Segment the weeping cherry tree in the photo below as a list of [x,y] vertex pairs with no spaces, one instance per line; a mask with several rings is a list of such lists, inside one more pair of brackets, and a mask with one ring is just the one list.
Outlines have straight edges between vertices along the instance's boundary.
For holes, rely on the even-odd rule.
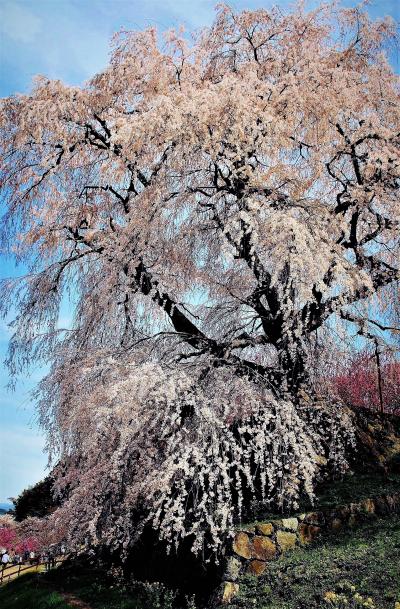
[[[368,316],[354,317],[354,308],[386,293],[399,280],[399,83],[384,52],[396,33],[390,20],[372,21],[360,10],[325,6],[308,13],[300,6],[287,14],[278,9],[237,12],[220,5],[213,26],[191,36],[170,30],[162,40],[154,29],[121,32],[114,38],[109,65],[82,87],[38,77],[30,93],[2,99],[0,113],[1,188],[3,209],[2,245],[27,271],[21,278],[3,281],[3,310],[16,312],[8,360],[12,376],[33,362],[51,366],[37,392],[40,421],[47,432],[50,455],[60,463],[57,488],[65,500],[50,521],[73,539],[128,550],[148,522],[170,543],[191,536],[194,550],[219,547],[222,537],[253,500],[291,507],[303,492],[311,496],[323,464],[344,471],[346,446],[352,441],[352,424],[345,410],[317,402],[310,376],[309,344],[334,318],[369,325]],[[68,302],[74,318],[65,328],[60,319],[60,308]]]

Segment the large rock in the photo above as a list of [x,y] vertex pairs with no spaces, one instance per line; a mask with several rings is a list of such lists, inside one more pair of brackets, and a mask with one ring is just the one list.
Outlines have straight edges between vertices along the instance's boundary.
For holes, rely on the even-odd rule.
[[298,519],[296,518],[287,518],[281,520],[281,525],[283,529],[292,531],[296,531],[298,528]]
[[343,523],[347,522],[352,512],[352,507],[351,509],[352,504],[348,505],[337,508],[335,516],[340,519]]
[[378,515],[385,515],[389,513],[390,509],[385,497],[386,496],[380,496],[382,497],[377,497],[375,500],[375,510]]
[[361,518],[359,514],[355,513],[353,514],[351,514],[348,520],[348,523],[347,523],[349,527],[353,527],[360,523]]
[[274,527],[272,523],[258,523],[256,526],[256,532],[261,535],[267,536],[271,536],[272,535],[274,531]]
[[254,558],[265,561],[273,559],[276,555],[276,545],[269,539],[267,537],[255,536],[253,539],[253,550],[252,554]]
[[343,526],[343,522],[342,520],[338,518],[334,518],[330,523],[331,529],[336,530],[338,530],[342,528]]
[[306,514],[304,516],[302,520],[306,523],[309,524],[320,525],[324,523],[325,519],[324,513],[320,511],[318,512],[314,512]]
[[234,552],[239,556],[248,559],[252,557],[251,544],[249,535],[242,531],[237,533],[233,541],[232,547]]
[[320,527],[313,525],[304,523],[299,525],[299,540],[301,545],[306,545],[312,542],[319,533],[320,531]]
[[222,604],[228,605],[233,599],[239,592],[239,584],[231,582],[226,582],[224,585],[222,595]]
[[389,508],[390,513],[391,512],[396,512],[399,510],[400,506],[400,498],[399,494],[394,494],[392,495],[387,495],[386,498],[386,502]]
[[249,565],[248,570],[249,573],[253,575],[259,576],[260,575],[265,571],[267,564],[266,562],[258,560],[252,560]]
[[224,580],[232,581],[236,581],[239,577],[242,566],[241,561],[237,558],[232,556],[227,559],[226,566],[224,573]]
[[371,514],[375,513],[375,504],[373,499],[365,499],[361,504],[361,509],[366,513]]
[[283,553],[295,547],[297,538],[295,533],[288,532],[282,531],[277,531],[277,541],[280,549],[282,553]]

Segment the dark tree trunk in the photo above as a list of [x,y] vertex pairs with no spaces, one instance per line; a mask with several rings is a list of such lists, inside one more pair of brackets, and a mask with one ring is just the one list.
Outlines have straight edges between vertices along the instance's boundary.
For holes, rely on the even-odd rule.
[[310,381],[310,377],[307,364],[307,354],[300,344],[286,343],[282,347],[278,352],[278,357],[279,367],[283,380],[283,391],[294,397],[298,395],[300,389],[309,386]]

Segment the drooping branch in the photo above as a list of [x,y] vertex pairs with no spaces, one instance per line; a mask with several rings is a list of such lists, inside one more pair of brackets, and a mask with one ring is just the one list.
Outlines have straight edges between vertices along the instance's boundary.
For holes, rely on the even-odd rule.
[[313,314],[309,319],[308,327],[309,331],[313,331],[322,325],[323,322],[332,314],[342,310],[347,305],[356,303],[371,296],[377,292],[377,290],[400,280],[400,270],[372,256],[366,256],[362,258],[363,264],[370,270],[371,284],[361,286],[353,290],[344,291],[327,299],[314,308]]
[[207,352],[216,359],[216,365],[223,365],[234,366],[239,374],[254,375],[273,380],[275,384],[279,375],[273,368],[260,365],[236,355],[232,352],[236,349],[243,349],[249,346],[254,346],[263,342],[263,337],[253,338],[248,335],[242,335],[234,338],[228,342],[219,342],[206,336],[189,318],[178,304],[160,287],[158,282],[146,268],[142,261],[136,266],[134,280],[135,284],[145,296],[149,296],[168,316],[176,332],[187,344],[197,350],[197,356]]
[[[177,37],[161,51],[153,32],[124,34],[114,50],[109,67],[86,86],[71,88],[61,83],[39,78],[31,95],[3,100],[0,112],[1,146],[1,183],[7,208],[6,241],[37,274],[51,267],[57,290],[62,288],[65,260],[70,256],[78,285],[79,331],[84,345],[99,344],[125,352],[132,348],[134,333],[154,334],[156,324],[142,314],[143,300],[164,313],[172,328],[164,351],[191,362],[210,359],[209,366],[253,367],[259,374],[270,374],[266,368],[247,361],[245,357],[276,363],[277,375],[290,377],[295,386],[293,370],[304,371],[304,359],[311,332],[352,303],[371,296],[399,277],[394,261],[398,245],[398,98],[394,76],[379,53],[391,31],[365,21],[362,30],[354,32],[348,14],[335,13],[347,33],[338,49],[326,32],[333,13],[328,8],[305,15],[299,8],[293,15],[264,11],[239,15],[222,8],[215,26],[188,45]],[[43,294],[40,302],[45,320],[48,307],[54,317],[59,302]],[[343,96],[344,78],[353,95]],[[39,288],[44,292],[52,288],[43,281]]]

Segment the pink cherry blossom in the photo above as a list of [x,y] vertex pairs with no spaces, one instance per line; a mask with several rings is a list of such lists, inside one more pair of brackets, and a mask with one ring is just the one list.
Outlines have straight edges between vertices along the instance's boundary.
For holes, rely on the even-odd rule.
[[[372,302],[381,311],[391,287],[399,280],[399,81],[383,52],[396,33],[390,20],[372,21],[359,9],[339,9],[335,2],[306,13],[301,3],[287,14],[278,8],[237,13],[222,4],[211,27],[190,38],[182,32],[169,31],[160,45],[154,28],[141,32],[123,31],[114,37],[109,66],[80,88],[38,76],[31,93],[2,99],[0,110],[1,189],[4,208],[2,245],[29,268],[27,276],[4,282],[3,311],[17,310],[7,363],[13,376],[32,363],[49,363],[52,368],[38,389],[39,418],[48,435],[49,453],[58,465],[57,489],[65,504],[50,517],[49,535],[69,536],[72,543],[102,543],[127,549],[148,522],[171,544],[191,535],[196,552],[207,544],[218,551],[225,530],[242,517],[245,502],[257,501],[294,506],[303,492],[312,497],[322,457],[340,472],[346,468],[346,448],[352,441],[352,425],[346,410],[303,400],[314,393],[312,348],[317,332],[326,337],[335,322],[341,328],[352,322],[366,338],[375,326],[368,313]],[[74,318],[69,326],[60,325],[60,307],[68,301]]]

